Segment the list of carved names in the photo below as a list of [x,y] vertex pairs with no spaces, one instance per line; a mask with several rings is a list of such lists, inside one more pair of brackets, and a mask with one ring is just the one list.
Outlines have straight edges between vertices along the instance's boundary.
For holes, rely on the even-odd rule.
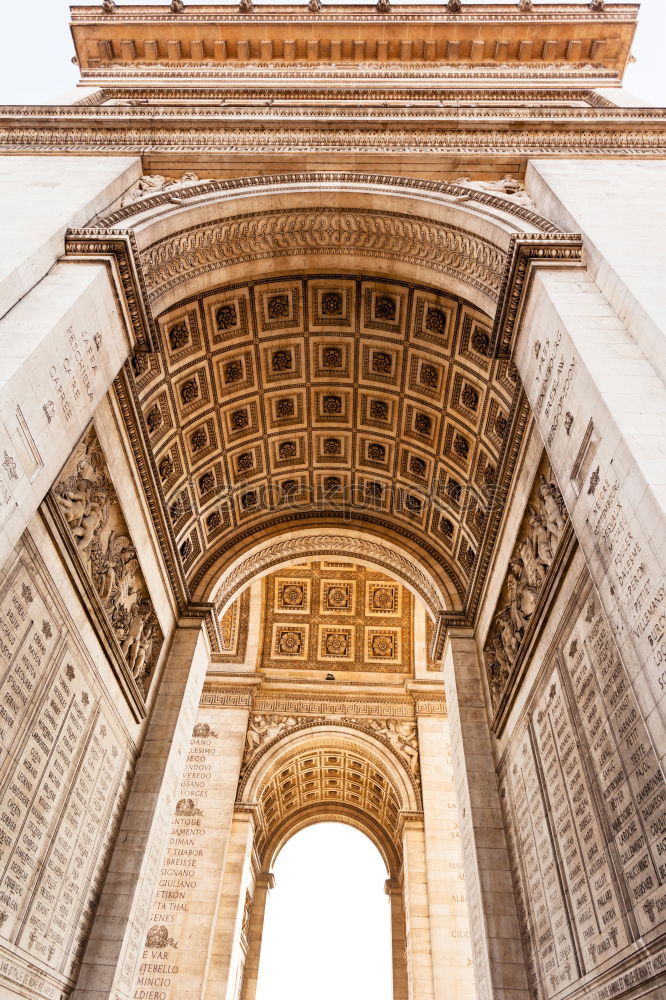
[[78,966],[104,875],[105,864],[116,830],[128,775],[128,751],[90,664],[78,649],[40,571],[23,550],[0,591],[0,864],[0,974],[23,981],[29,955],[33,985],[46,995],[58,995],[53,984],[33,973],[36,964],[70,979]]
[[509,847],[528,943],[528,964],[533,986],[546,997],[561,993],[639,939],[666,922],[666,784],[607,620],[591,590],[580,605],[529,711],[522,730],[513,741],[503,764],[501,787],[508,823]]
[[191,945],[183,941],[190,901],[211,890],[211,873],[205,870],[210,847],[217,837],[217,830],[206,821],[206,800],[212,790],[216,756],[220,753],[216,731],[206,723],[198,723],[194,730],[171,826],[167,849],[157,883],[148,932],[134,996],[136,1000],[162,1000],[177,995],[177,987],[184,985],[183,976],[187,976],[188,958],[192,960]]

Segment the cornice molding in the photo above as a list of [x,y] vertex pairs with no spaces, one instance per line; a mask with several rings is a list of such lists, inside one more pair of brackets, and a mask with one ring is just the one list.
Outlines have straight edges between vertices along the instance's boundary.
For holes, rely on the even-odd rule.
[[620,129],[617,122],[609,123],[607,128],[589,127],[598,123],[586,121],[582,128],[570,127],[512,129],[504,122],[489,131],[485,122],[477,128],[434,130],[421,122],[413,128],[379,128],[361,122],[352,128],[329,128],[325,122],[286,127],[280,122],[273,128],[234,125],[206,128],[169,126],[157,117],[151,124],[133,125],[118,120],[115,128],[90,122],[79,126],[69,123],[64,127],[58,122],[26,124],[21,120],[0,120],[0,147],[8,152],[121,153],[144,155],[164,152],[191,154],[354,154],[445,154],[465,157],[502,155],[564,157],[581,156],[642,157],[666,156],[666,127],[638,128],[633,121],[628,129]]
[[119,296],[125,307],[134,336],[134,346],[137,351],[151,351],[155,342],[156,331],[152,314],[148,306],[147,290],[134,235],[130,232],[107,233],[100,239],[100,234],[86,230],[68,230],[65,241],[65,252],[67,260],[101,261],[111,266]]
[[493,331],[493,348],[496,356],[510,358],[512,351],[513,335],[520,321],[535,270],[539,268],[556,269],[584,268],[582,237],[578,234],[560,234],[555,235],[547,234],[534,237],[513,236],[509,251]]

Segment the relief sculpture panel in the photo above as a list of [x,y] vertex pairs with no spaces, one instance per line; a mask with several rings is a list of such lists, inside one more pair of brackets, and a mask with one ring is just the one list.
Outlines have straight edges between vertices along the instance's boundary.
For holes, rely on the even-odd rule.
[[105,456],[92,426],[75,448],[52,491],[54,502],[51,507],[68,538],[76,567],[83,575],[84,588],[106,639],[119,664],[121,685],[131,694],[145,698],[162,645],[163,637],[123,512],[108,471]]
[[630,979],[619,969],[630,954],[637,963],[631,974],[647,980],[666,971],[666,783],[603,610],[586,573],[573,606],[560,629],[517,733],[511,740],[501,766],[501,789],[532,988],[537,996],[573,995],[600,1000],[622,994]]
[[563,499],[548,461],[544,456],[537,473],[512,554],[500,596],[487,637],[484,653],[488,683],[496,725],[519,680],[521,665],[531,632],[530,624],[538,619],[537,609],[541,606],[566,532],[568,517]]
[[57,596],[54,586],[26,541],[10,564],[0,586],[0,990],[4,980],[29,986],[35,994],[55,999],[75,981],[121,814],[132,766],[129,742],[112,705]]

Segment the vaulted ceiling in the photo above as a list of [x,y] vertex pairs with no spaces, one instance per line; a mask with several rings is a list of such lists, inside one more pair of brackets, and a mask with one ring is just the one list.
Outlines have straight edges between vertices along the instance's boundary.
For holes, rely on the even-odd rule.
[[511,362],[489,356],[491,319],[468,302],[439,289],[368,275],[310,273],[288,276],[269,274],[260,280],[211,289],[177,303],[157,318],[160,336],[155,353],[135,357],[133,379],[166,515],[189,587],[193,590],[221,555],[242,543],[308,524],[358,526],[422,552],[427,559],[444,567],[462,607],[481,547],[519,387]]

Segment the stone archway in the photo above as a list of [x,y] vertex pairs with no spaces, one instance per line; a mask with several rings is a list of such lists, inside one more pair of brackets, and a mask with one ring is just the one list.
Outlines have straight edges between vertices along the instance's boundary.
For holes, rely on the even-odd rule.
[[[239,802],[244,806],[255,806],[254,846],[261,871],[255,883],[248,926],[242,1000],[254,1000],[259,964],[266,892],[270,884],[270,871],[275,857],[289,838],[308,825],[328,820],[348,823],[366,834],[379,850],[389,873],[387,891],[391,897],[394,1000],[407,998],[407,976],[417,972],[406,968],[406,902],[411,902],[416,887],[407,882],[404,851],[414,852],[413,840],[423,828],[422,806],[417,774],[417,741],[415,724],[405,722],[390,730],[373,727],[374,719],[354,727],[297,725],[283,734],[280,726],[275,737],[263,733],[265,747],[256,750],[251,741],[246,751],[247,761],[239,787]],[[411,940],[411,950],[421,950],[422,941]],[[248,730],[250,741],[257,730],[256,720]]]

